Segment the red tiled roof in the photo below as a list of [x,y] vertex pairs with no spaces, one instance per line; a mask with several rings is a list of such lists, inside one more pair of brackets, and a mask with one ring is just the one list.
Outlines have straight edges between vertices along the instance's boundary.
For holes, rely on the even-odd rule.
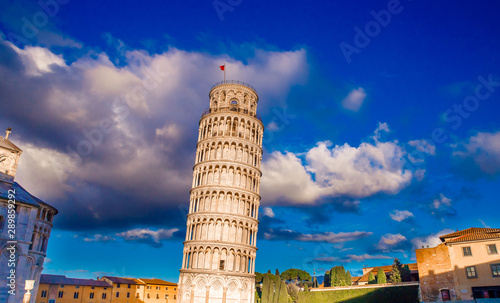
[[500,229],[490,228],[477,228],[474,227],[441,236],[440,238],[442,242],[461,242],[477,240],[500,238]]
[[67,278],[66,276],[62,275],[56,275],[42,274],[40,280],[40,284],[51,284],[68,285],[91,286],[95,286],[108,287],[112,286],[110,284],[104,281],[99,281],[97,280],[87,279]]
[[130,284],[134,285],[139,284],[144,284],[144,283],[139,281],[139,280],[131,278],[127,278],[108,276],[104,276],[101,278],[105,278],[109,280],[113,283],[122,284]]
[[147,284],[158,285],[176,286],[177,286],[177,284],[172,282],[165,281],[160,279],[145,279],[141,278],[138,280],[142,281]]

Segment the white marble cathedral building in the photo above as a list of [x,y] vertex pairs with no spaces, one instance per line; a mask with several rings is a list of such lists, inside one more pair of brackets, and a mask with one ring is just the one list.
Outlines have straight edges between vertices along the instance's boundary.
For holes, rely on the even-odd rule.
[[[13,303],[22,303],[25,292],[25,280],[34,280],[35,282],[30,302],[35,302],[37,292],[51,230],[53,218],[57,213],[56,209],[29,193],[14,180],[22,151],[13,143],[9,140],[10,128],[8,128],[5,137],[0,137],[0,278],[0,302]],[[15,269],[14,279],[9,278],[11,269]],[[14,217],[15,225],[8,221]],[[12,279],[15,286],[9,286]]]
[[259,189],[261,177],[262,142],[264,127],[257,113],[258,96],[253,86],[237,81],[224,81],[213,86],[209,94],[210,106],[202,115],[199,124],[199,133],[190,200],[186,238],[184,243],[183,260],[179,281],[179,303],[253,303],[255,291],[255,273],[256,244],[258,224],[258,211],[260,203]]

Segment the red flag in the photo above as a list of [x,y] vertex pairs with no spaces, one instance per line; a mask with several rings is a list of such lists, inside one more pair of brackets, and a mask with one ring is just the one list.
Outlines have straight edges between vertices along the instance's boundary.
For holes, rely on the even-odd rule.
[[225,69],[225,65],[221,65],[220,68],[223,72]]

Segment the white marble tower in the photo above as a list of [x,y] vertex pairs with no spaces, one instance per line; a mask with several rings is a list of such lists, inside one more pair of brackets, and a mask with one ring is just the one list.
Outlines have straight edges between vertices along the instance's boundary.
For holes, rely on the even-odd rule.
[[262,142],[264,127],[257,113],[258,96],[253,87],[245,83],[231,80],[215,84],[209,93],[210,107],[203,113],[199,123],[199,133],[190,200],[189,214],[187,216],[187,232],[184,244],[184,254],[179,283],[179,303],[254,303],[255,277],[256,240],[258,225],[258,210],[260,203],[259,189],[261,176]]

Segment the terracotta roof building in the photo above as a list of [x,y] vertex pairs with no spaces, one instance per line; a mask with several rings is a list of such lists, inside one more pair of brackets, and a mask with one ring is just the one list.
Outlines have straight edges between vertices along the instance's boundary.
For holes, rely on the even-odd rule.
[[480,298],[500,298],[500,257],[497,250],[500,245],[500,229],[488,228],[477,228],[473,227],[438,237],[442,243],[435,247],[417,249],[416,254],[419,273],[422,299],[427,302],[432,301],[466,300]]

